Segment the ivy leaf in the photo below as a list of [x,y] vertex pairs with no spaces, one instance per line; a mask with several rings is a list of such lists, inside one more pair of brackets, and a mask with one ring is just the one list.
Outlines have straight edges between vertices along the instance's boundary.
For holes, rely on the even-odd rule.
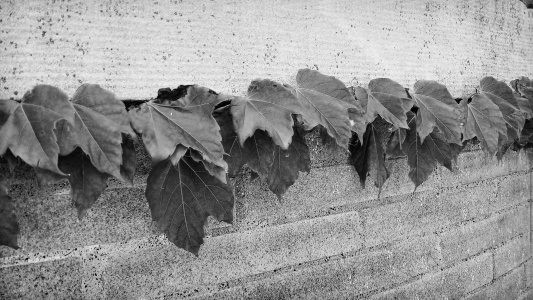
[[99,171],[92,165],[90,158],[79,148],[77,148],[68,155],[59,157],[59,166],[62,171],[69,174],[71,176],[62,176],[46,170],[35,168],[37,179],[40,185],[57,182],[63,179],[67,179],[71,187],[70,192],[72,201],[78,212],[78,217],[81,221],[87,213],[88,209],[93,205],[107,186],[107,180],[111,175]]
[[520,132],[524,125],[525,118],[519,107],[518,103],[514,96],[511,88],[501,81],[498,81],[494,78],[489,76],[481,79],[479,95],[487,98],[498,106],[509,129],[505,135],[510,139],[518,138],[520,136]]
[[[363,119],[362,117],[356,118],[357,112],[359,113],[363,110],[357,103],[354,98],[344,84],[333,76],[326,76],[317,71],[309,69],[300,69],[297,74],[296,80],[297,86],[293,89],[293,93],[300,103],[303,109],[304,126],[306,130],[310,130],[318,125],[323,126],[327,132],[336,142],[340,146],[346,149],[351,135],[351,124],[348,110],[355,111],[351,114],[354,119]],[[362,135],[365,128],[358,130]],[[352,122],[354,125],[358,123]]]
[[448,144],[443,133],[436,131],[430,133],[423,142],[417,132],[417,125],[418,123],[417,116],[409,111],[408,118],[409,130],[406,131],[406,138],[402,145],[402,150],[407,156],[407,161],[410,168],[409,177],[415,185],[415,189],[426,180],[436,167],[438,162],[453,172],[452,161],[455,161],[462,148],[463,147],[455,144]]
[[406,138],[407,132],[407,130],[403,128],[399,128],[395,130],[394,130],[391,135],[387,143],[386,150],[386,155],[390,158],[394,158],[406,156],[406,153],[403,151],[402,146],[403,145]]
[[244,165],[247,165],[263,179],[267,179],[271,166],[274,160],[274,153],[276,146],[273,141],[268,135],[268,133],[262,130],[256,130],[253,135],[246,140],[242,147],[238,140],[238,136],[234,128],[234,124],[232,116],[230,112],[230,106],[226,106],[215,111],[214,116],[221,129],[222,142],[225,152],[224,158],[228,165],[228,174],[233,177],[239,172]]
[[522,89],[527,88],[533,88],[533,81],[532,81],[527,77],[523,76],[511,81],[510,84],[514,91],[518,93],[523,94],[523,93]]
[[[367,123],[371,123],[379,115],[386,121],[390,123],[396,128],[408,128],[406,113],[410,110],[414,103],[410,100],[404,88],[396,82],[387,78],[378,78],[370,81],[367,93],[367,99],[361,100],[363,102],[362,107],[366,102],[366,111],[365,115]],[[359,97],[364,97],[364,93],[359,92]]]
[[311,164],[309,149],[303,136],[299,132],[295,126],[292,142],[287,150],[284,150],[278,146],[276,148],[273,161],[268,176],[269,189],[279,198],[277,199],[281,201],[282,196],[290,186],[295,183],[299,176],[299,172],[305,172],[309,173]]
[[223,160],[224,150],[221,143],[220,128],[212,114],[215,102],[219,99],[207,89],[196,86],[189,86],[187,90],[188,100],[182,100],[189,105],[182,105],[178,103],[167,105],[158,104],[152,101],[143,104],[139,107],[129,111],[131,124],[135,131],[141,134],[144,143],[155,164],[169,158],[174,152],[179,144],[199,151],[205,159],[227,170],[227,165]]
[[61,150],[60,154],[64,156],[69,154],[79,147],[88,155],[93,166],[99,171],[113,176],[119,179],[124,180],[120,171],[122,163],[122,134],[129,134],[135,136],[131,128],[128,123],[127,115],[124,104],[115,98],[111,92],[105,90],[98,85],[92,84],[84,84],[78,88],[73,97],[72,104],[75,110],[75,117],[73,123],[61,122],[57,129],[58,141]]
[[353,134],[349,149],[350,153],[349,161],[355,168],[359,176],[360,182],[364,189],[367,175],[374,179],[375,185],[379,190],[378,199],[384,183],[390,175],[385,163],[385,155],[381,140],[381,136],[372,123],[367,125],[362,144],[358,140],[357,136]]
[[524,97],[523,98],[521,94],[514,92],[513,93],[513,94],[518,104],[518,108],[523,112],[525,120],[533,118],[533,98],[532,96],[530,100]]
[[2,156],[7,162],[10,173],[13,173],[17,166],[19,162],[19,159],[13,155],[11,151],[8,149],[4,155]]
[[233,216],[234,197],[231,185],[223,183],[208,173],[203,164],[194,160],[190,153],[195,150],[189,150],[175,165],[168,159],[159,162],[154,166],[149,175],[145,194],[151,211],[153,221],[157,224],[158,228],[166,234],[167,238],[177,246],[197,255],[205,235],[204,228],[208,215],[215,217],[218,221],[232,222]]
[[497,105],[493,103],[490,99],[479,94],[474,94],[472,97],[471,102],[466,98],[461,101],[459,105],[461,109],[462,119],[464,124],[462,128],[463,138],[463,142],[472,139],[473,137],[477,137],[481,144],[483,150],[491,156],[497,152],[500,146],[499,137],[501,135],[505,137],[507,136],[507,130],[505,121],[501,112]]
[[9,187],[7,179],[0,173],[0,245],[4,245],[10,247],[14,249],[19,249],[18,242],[18,237],[20,233],[20,228],[15,213],[15,209],[11,198],[8,193]]
[[[38,182],[40,186],[51,183],[55,183],[64,179],[68,180],[71,188],[70,191],[72,201],[78,212],[78,217],[81,221],[92,206],[107,187],[107,181],[110,175],[99,171],[92,163],[89,157],[79,147],[68,155],[59,157],[59,169],[70,176],[63,176],[47,170],[35,168]],[[123,160],[123,164],[119,169],[125,181],[132,185],[137,161],[133,140],[125,135],[123,135],[122,152]]]
[[435,127],[439,129],[447,140],[452,143],[461,144],[461,138],[459,106],[454,99],[445,86],[435,81],[425,80],[420,80],[415,83],[412,96],[416,103],[416,105],[419,109],[417,113],[417,120],[421,121],[417,126],[418,133],[422,141],[433,131]]
[[246,98],[240,97],[233,98],[231,112],[234,122],[234,127],[237,133],[241,145],[259,129],[267,132],[277,145],[287,150],[292,139],[293,132],[292,128],[294,124],[292,114],[303,114],[303,110],[297,98],[287,88],[276,82],[267,79],[259,80],[253,80],[249,87]]
[[0,101],[0,118],[3,124],[0,128],[0,157],[9,149],[15,156],[19,157],[28,164],[34,167],[40,167],[64,175],[57,166],[58,155],[60,150],[56,140],[56,136],[54,130],[58,121],[63,120],[69,121],[73,115],[70,110],[71,106],[67,96],[58,89],[48,86],[36,86],[32,91],[25,94],[21,103],[9,100],[4,100]]

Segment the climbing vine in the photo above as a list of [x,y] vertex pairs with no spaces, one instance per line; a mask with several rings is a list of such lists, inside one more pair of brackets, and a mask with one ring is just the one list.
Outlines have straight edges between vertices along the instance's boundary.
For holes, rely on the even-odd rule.
[[[478,89],[461,98],[454,98],[443,84],[428,80],[419,80],[409,90],[391,79],[379,78],[370,81],[368,87],[347,87],[337,79],[309,69],[298,70],[295,87],[265,79],[252,80],[245,96],[222,95],[199,85],[182,85],[175,89],[160,89],[156,99],[128,108],[111,93],[95,84],[83,84],[71,98],[56,87],[41,84],[26,93],[20,102],[10,100],[0,101],[0,154],[7,162],[12,173],[19,159],[33,167],[40,185],[67,179],[70,184],[72,201],[81,220],[107,186],[107,178],[114,177],[132,185],[137,162],[134,145],[139,135],[151,158],[153,166],[148,176],[145,193],[154,223],[177,246],[197,255],[205,235],[204,228],[208,216],[231,223],[233,219],[234,193],[229,177],[234,176],[246,165],[259,177],[268,183],[269,188],[280,200],[289,187],[295,183],[301,172],[310,172],[311,159],[304,135],[318,130],[323,143],[332,150],[349,151],[349,162],[354,166],[363,187],[369,175],[380,191],[390,175],[386,162],[387,157],[407,156],[410,178],[417,187],[426,180],[439,163],[452,171],[454,162],[468,141],[477,140],[486,154],[500,159],[509,148],[515,151],[533,146],[533,82],[524,77],[511,81],[509,85],[492,77],[482,77]],[[18,248],[17,238],[20,232],[6,177],[0,173],[0,245]],[[377,120],[389,122],[391,134],[385,147],[381,142],[381,133],[375,128]]]

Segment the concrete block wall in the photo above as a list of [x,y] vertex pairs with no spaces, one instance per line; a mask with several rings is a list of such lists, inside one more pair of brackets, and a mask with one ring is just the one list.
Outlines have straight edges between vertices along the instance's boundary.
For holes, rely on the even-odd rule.
[[[140,163],[133,188],[111,179],[108,188],[81,223],[70,203],[67,183],[38,188],[31,170],[22,166],[10,177],[11,191],[21,225],[20,251],[0,247],[0,299],[284,299],[288,298],[321,299],[533,299],[531,245],[531,193],[533,157],[531,153],[507,153],[501,163],[486,157],[475,145],[460,155],[454,174],[440,166],[414,193],[405,158],[388,161],[392,175],[379,198],[371,180],[362,191],[357,176],[344,154],[330,155],[320,146],[317,137],[309,137],[313,168],[292,186],[280,204],[266,186],[245,172],[233,179],[236,198],[234,225],[209,221],[206,240],[198,258],[171,245],[166,238],[153,230],[148,206],[143,194],[150,163],[143,146],[136,145]],[[0,3],[0,99],[19,98],[36,83],[55,84],[71,95],[82,82],[99,83],[122,99],[145,99],[154,97],[159,87],[197,83],[222,92],[244,93],[250,80],[260,76],[290,83],[298,68],[309,67],[339,78],[348,85],[365,84],[372,78],[389,77],[410,88],[417,79],[434,79],[446,84],[454,96],[472,92],[482,76],[491,75],[506,81],[522,75],[533,77],[533,12],[518,1],[369,1],[268,1],[256,2],[216,1],[155,1],[149,4],[132,1],[71,1],[16,1]],[[0,172],[7,173],[5,164],[0,160]]]

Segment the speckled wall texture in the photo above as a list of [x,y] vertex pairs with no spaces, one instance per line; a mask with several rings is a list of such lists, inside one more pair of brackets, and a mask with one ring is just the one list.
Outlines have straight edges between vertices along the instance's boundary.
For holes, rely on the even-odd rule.
[[35,84],[44,83],[56,85],[71,95],[82,82],[97,83],[113,91],[121,98],[143,99],[155,97],[158,88],[188,83],[197,83],[222,92],[244,92],[251,80],[258,77],[290,82],[300,67],[314,67],[327,74],[336,76],[347,84],[367,84],[371,78],[389,77],[408,87],[418,79],[431,79],[441,81],[457,96],[474,87],[482,76],[491,75],[505,81],[533,72],[533,11],[517,0],[412,1],[353,0],[297,1],[274,0],[262,1],[193,1],[189,0],[133,1],[31,1],[17,0],[0,2],[0,70],[1,80],[0,99],[19,98]]
[[[439,167],[414,193],[405,158],[388,161],[392,175],[386,182],[380,199],[371,179],[363,191],[358,178],[344,154],[328,155],[314,135],[307,139],[311,150],[312,170],[289,189],[281,204],[260,180],[252,181],[247,172],[232,179],[236,197],[235,222],[232,226],[210,220],[205,241],[198,258],[171,245],[165,238],[152,230],[150,212],[143,193],[150,164],[142,145],[135,145],[140,160],[134,188],[111,179],[107,189],[82,222],[78,222],[66,182],[37,189],[34,176],[29,168],[19,168],[11,179],[11,191],[21,227],[20,251],[0,247],[0,299],[241,299],[438,299],[533,299],[533,260],[531,256],[531,215],[532,153],[507,153],[501,163],[485,157],[476,146],[460,154],[455,173]],[[349,85],[364,84],[376,77],[389,77],[410,88],[417,79],[434,79],[446,84],[455,97],[473,91],[481,78],[489,74],[505,82],[522,75],[533,77],[533,13],[517,0],[414,1],[348,0],[264,1],[27,1],[0,1],[0,99],[19,98],[36,83],[54,84],[71,95],[81,83],[97,83],[114,92],[120,99],[146,99],[156,97],[158,88],[197,83],[219,92],[242,93],[257,76],[291,83],[299,68],[309,67],[337,77]],[[0,172],[6,172],[6,163],[0,160]]]

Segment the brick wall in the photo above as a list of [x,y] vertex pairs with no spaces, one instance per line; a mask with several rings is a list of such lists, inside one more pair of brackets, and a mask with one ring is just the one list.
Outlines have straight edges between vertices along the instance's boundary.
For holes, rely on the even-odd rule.
[[[233,179],[236,198],[234,226],[211,220],[207,228],[208,236],[198,258],[175,247],[153,229],[144,190],[150,163],[142,146],[137,144],[139,166],[133,188],[111,179],[108,188],[81,223],[70,203],[68,183],[38,188],[31,171],[22,166],[10,179],[22,234],[20,239],[21,251],[0,247],[0,298],[173,299],[183,297],[195,299],[281,298],[332,299],[352,298],[391,299],[529,299],[533,297],[533,261],[530,254],[532,153],[507,153],[501,163],[487,157],[475,146],[460,154],[454,174],[440,166],[414,193],[405,159],[389,160],[391,174],[379,199],[371,181],[363,191],[356,174],[343,154],[332,156],[320,146],[317,137],[309,137],[313,168],[292,186],[280,204],[266,186],[245,172]],[[238,2],[226,1],[194,2],[186,1],[160,1],[142,5],[134,1],[108,2],[75,1],[65,2],[17,1],[0,3],[0,98],[18,98],[36,83],[54,84],[72,95],[81,82],[99,83],[124,99],[152,98],[160,87],[198,82],[217,91],[242,93],[252,78],[267,77],[289,83],[299,67],[314,67],[349,84],[365,84],[374,77],[389,77],[409,87],[418,79],[434,79],[446,84],[456,97],[473,90],[482,76],[491,75],[506,81],[521,75],[533,76],[533,10],[528,11],[520,1],[287,1]],[[0,173],[7,170],[0,160]]]

